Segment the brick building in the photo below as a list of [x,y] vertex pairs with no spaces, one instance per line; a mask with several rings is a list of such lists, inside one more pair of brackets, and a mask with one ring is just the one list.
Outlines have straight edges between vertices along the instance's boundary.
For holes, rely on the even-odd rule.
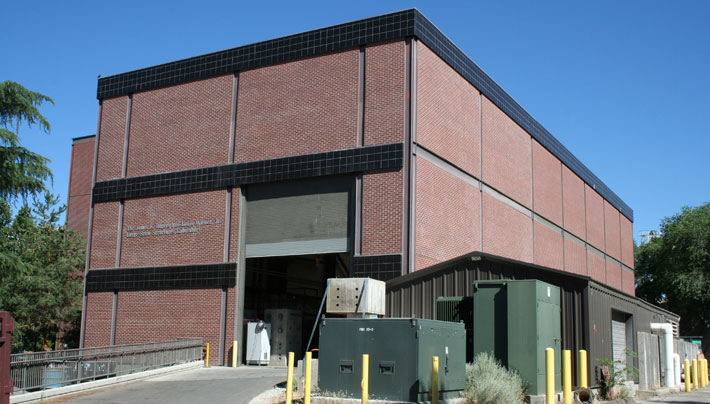
[[[626,301],[634,302],[632,210],[418,11],[406,10],[111,76],[98,80],[99,117],[94,165],[82,338],[86,347],[200,336],[213,344],[213,362],[230,363],[234,340],[243,341],[242,322],[262,316],[264,309],[286,306],[303,310],[305,334],[310,332],[328,277],[364,275],[396,283],[473,253],[525,268],[528,274],[559,282],[590,282]],[[575,318],[571,322],[582,324],[589,319]],[[73,165],[72,180],[79,174]]]

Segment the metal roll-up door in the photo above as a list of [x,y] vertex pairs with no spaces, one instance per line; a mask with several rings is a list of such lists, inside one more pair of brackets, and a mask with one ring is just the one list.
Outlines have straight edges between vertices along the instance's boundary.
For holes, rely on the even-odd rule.
[[612,354],[614,362],[621,363],[617,366],[620,370],[625,368],[626,360],[626,321],[618,321],[623,319],[623,314],[613,313],[613,317],[611,322],[612,338]]
[[346,252],[350,250],[350,204],[350,197],[354,179],[349,176],[335,176],[275,183],[250,185],[246,191],[246,258]]

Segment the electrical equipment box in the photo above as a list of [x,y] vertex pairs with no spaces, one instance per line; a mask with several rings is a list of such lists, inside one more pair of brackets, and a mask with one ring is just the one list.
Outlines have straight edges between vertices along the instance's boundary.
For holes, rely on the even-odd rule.
[[273,366],[287,366],[288,356],[288,352],[294,352],[296,357],[300,357],[303,355],[302,340],[302,320],[303,316],[301,310],[287,309],[266,309],[264,312],[265,322],[271,324],[270,342],[271,350],[271,355],[269,364]]
[[458,297],[438,297],[436,302],[437,304],[436,319],[442,321],[463,322],[466,332],[466,362],[470,364],[473,360],[473,296],[460,296]]
[[326,301],[326,313],[347,315],[358,314],[375,315],[385,316],[385,282],[368,278],[331,278]]
[[361,396],[362,354],[369,354],[369,390],[370,398],[403,402],[414,402],[431,401],[432,357],[439,356],[439,398],[458,398],[465,387],[465,333],[464,324],[432,320],[416,319],[389,319],[326,318],[322,320],[320,327],[319,378],[320,391],[357,398]]
[[545,395],[545,349],[549,347],[555,349],[555,373],[556,391],[561,391],[561,304],[559,287],[535,280],[498,280],[494,281],[474,281],[473,312],[473,355],[482,352],[491,352],[506,366],[517,371],[528,386],[528,395]]
[[270,343],[271,325],[262,321],[257,322],[249,322],[247,329],[247,342],[246,361],[248,365],[269,365],[271,353]]

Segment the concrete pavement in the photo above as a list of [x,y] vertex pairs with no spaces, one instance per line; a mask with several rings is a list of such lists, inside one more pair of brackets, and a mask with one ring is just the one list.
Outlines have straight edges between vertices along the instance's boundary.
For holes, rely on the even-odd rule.
[[642,401],[637,399],[638,404],[672,404],[670,403],[678,404],[699,404],[710,403],[710,388],[705,388],[701,390],[696,390],[688,393],[684,392],[662,396]]
[[265,391],[270,389],[277,383],[286,380],[286,369],[280,368],[268,368],[246,367],[231,368],[223,367],[211,367],[182,372],[118,386],[63,399],[46,401],[48,403],[85,404],[126,404],[139,403],[162,404],[191,404],[195,403],[236,404],[247,404],[253,398]]

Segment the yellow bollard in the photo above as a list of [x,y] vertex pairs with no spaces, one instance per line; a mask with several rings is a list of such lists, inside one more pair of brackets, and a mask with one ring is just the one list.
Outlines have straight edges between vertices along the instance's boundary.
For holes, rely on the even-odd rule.
[[306,352],[305,361],[305,370],[304,393],[304,404],[310,404],[311,384],[311,368],[312,352]]
[[555,395],[555,386],[554,363],[554,348],[547,348],[545,351],[545,380],[546,404],[555,404],[556,400]]
[[685,392],[689,392],[692,390],[691,385],[691,379],[690,362],[687,358],[684,361],[684,374]]
[[698,359],[698,383],[700,388],[704,387],[704,374],[703,363],[703,359]]
[[563,404],[572,404],[572,398],[571,381],[572,377],[571,366],[571,350],[562,350],[562,377],[563,399]]
[[294,357],[294,353],[289,351],[288,358],[287,382],[286,393],[286,404],[292,404],[293,386],[293,379]]
[[706,372],[707,360],[705,359],[701,359],[700,362],[699,366],[700,374],[701,374],[700,381],[701,387],[706,387],[708,383],[707,382],[707,370]]
[[238,349],[238,342],[239,341],[235,340],[233,342],[233,350],[232,363],[232,367],[237,367]]
[[205,367],[209,367],[210,348],[210,345],[208,341],[206,344],[206,352],[205,363]]
[[438,404],[439,400],[439,356],[432,356],[432,377],[431,382],[432,400],[432,404]]
[[588,388],[587,369],[587,350],[579,350],[578,371],[578,384],[580,388]]
[[368,397],[369,393],[368,389],[369,377],[369,354],[362,354],[362,373],[361,390],[362,388],[361,403],[364,404],[368,404]]
[[706,384],[705,382],[706,386],[709,384],[710,384],[710,377],[708,373],[708,362],[707,358],[705,359],[704,360],[704,369]]
[[693,359],[692,362],[692,378],[694,390],[699,388],[698,371],[698,363],[697,359]]

